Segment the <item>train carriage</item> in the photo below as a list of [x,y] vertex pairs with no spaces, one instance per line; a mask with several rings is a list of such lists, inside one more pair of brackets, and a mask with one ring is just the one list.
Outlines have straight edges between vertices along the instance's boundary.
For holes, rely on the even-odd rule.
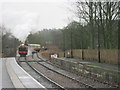
[[29,49],[33,52],[31,53],[35,53],[39,52],[41,47],[40,44],[28,44]]

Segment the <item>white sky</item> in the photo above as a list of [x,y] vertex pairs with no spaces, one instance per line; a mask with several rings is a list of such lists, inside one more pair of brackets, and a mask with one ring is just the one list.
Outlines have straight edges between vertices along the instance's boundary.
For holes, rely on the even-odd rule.
[[[15,36],[21,40],[24,41],[25,39],[31,31],[42,30],[44,28],[50,29],[53,28],[61,28],[65,26],[70,22],[69,19],[71,20],[75,17],[73,13],[68,10],[68,7],[71,7],[71,2],[72,4],[74,0],[3,0],[0,5],[1,10],[2,14],[2,18],[1,20],[0,18],[0,23],[6,24],[5,25],[5,26],[11,29],[14,36]],[[2,20],[2,23],[1,21]]]

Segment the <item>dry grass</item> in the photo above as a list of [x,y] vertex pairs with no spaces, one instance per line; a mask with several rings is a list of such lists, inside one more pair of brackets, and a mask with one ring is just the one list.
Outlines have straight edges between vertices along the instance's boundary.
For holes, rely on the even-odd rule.
[[[105,49],[107,50],[100,50],[100,54],[101,62],[111,64],[118,64],[118,50],[109,50]],[[84,58],[84,59],[92,61],[95,60],[99,61],[98,60],[98,50],[84,50],[84,56],[83,54]],[[63,57],[64,53],[60,51],[51,50],[47,50],[42,52],[41,53],[41,54],[44,58],[49,59],[49,54],[54,53],[59,53],[59,57]],[[80,49],[77,49],[73,50],[73,57],[76,58],[81,58],[82,56],[82,51]],[[67,55],[67,50],[66,52],[66,57]]]
[[43,58],[49,59],[51,53],[52,55],[54,53],[58,54],[60,52],[53,50],[45,50],[47,51],[43,51],[39,53],[43,56]]

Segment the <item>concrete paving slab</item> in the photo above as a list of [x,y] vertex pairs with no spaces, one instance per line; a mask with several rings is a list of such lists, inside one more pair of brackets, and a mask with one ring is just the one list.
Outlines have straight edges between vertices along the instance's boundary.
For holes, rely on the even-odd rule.
[[11,80],[7,71],[6,64],[5,65],[6,61],[6,58],[2,58],[4,59],[0,60],[1,65],[0,66],[1,66],[0,69],[2,66],[2,70],[1,68],[2,71],[0,71],[1,72],[2,72],[2,79],[1,78],[2,84],[2,88],[14,88],[14,86]]
[[10,62],[8,58],[6,64],[7,67],[7,70],[9,74],[15,88],[25,88],[21,81],[20,81],[18,77],[14,71],[11,65],[10,66]]
[[46,88],[38,82],[25,71],[17,64],[15,58],[9,58],[6,60],[8,60],[10,64],[8,65],[11,65],[12,68],[18,77],[19,79],[25,87],[26,88]]

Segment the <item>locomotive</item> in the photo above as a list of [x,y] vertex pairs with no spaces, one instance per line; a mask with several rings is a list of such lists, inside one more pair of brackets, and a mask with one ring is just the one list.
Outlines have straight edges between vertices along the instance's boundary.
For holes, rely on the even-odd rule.
[[28,46],[24,44],[21,44],[18,48],[18,52],[21,58],[22,57],[26,57],[26,56],[28,53]]

